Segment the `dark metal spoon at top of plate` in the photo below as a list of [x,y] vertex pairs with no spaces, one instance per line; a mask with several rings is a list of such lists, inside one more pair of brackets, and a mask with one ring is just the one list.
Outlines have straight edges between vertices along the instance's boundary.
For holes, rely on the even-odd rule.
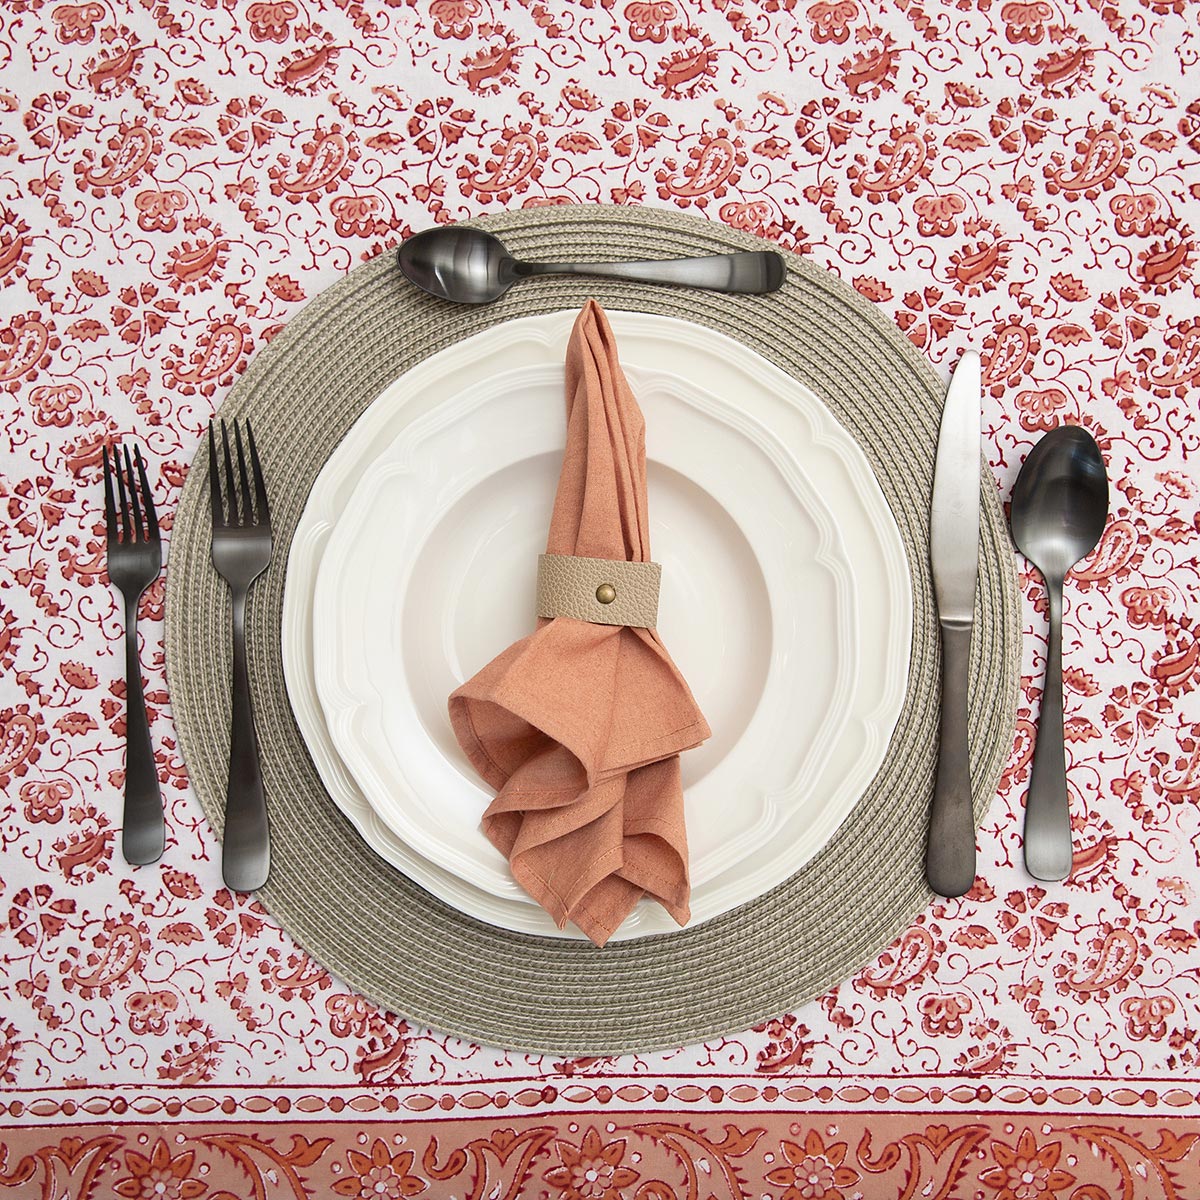
[[1047,882],[1067,879],[1072,866],[1072,844],[1064,749],[1061,635],[1064,579],[1070,569],[1096,546],[1102,534],[1108,513],[1108,482],[1103,457],[1094,439],[1082,427],[1064,426],[1051,431],[1036,444],[1021,467],[1011,500],[1011,528],[1016,545],[1044,577],[1049,601],[1049,637],[1042,704],[1025,814],[1024,855],[1026,868],[1033,877]]
[[512,257],[498,237],[466,225],[431,228],[409,238],[398,248],[399,268],[413,284],[435,297],[460,303],[481,304],[498,300],[515,282],[538,275],[561,274],[596,276],[643,283],[673,285],[737,294],[766,294],[781,288],[787,270],[782,255],[772,251],[747,251],[697,257],[609,263],[523,262]]

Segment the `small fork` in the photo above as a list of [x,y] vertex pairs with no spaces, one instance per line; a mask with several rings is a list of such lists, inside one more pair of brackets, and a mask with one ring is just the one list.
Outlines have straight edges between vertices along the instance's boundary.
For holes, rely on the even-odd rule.
[[[165,835],[162,801],[143,694],[137,634],[137,616],[141,596],[162,571],[162,550],[156,512],[140,449],[135,448],[137,475],[127,446],[123,447],[124,469],[115,446],[110,460],[108,444],[103,447],[107,569],[110,581],[121,593],[125,601],[126,699],[126,760],[122,853],[129,864],[142,865],[153,863],[163,854]],[[119,507],[114,492],[114,473]]]
[[209,423],[208,438],[212,526],[211,556],[215,568],[228,584],[232,595],[233,661],[231,738],[222,859],[223,881],[235,892],[257,891],[266,882],[270,867],[269,825],[255,728],[245,644],[245,610],[249,587],[270,563],[273,543],[266,489],[250,421],[245,424],[253,486],[252,490],[239,422],[233,421],[238,472],[236,478],[226,422],[222,418],[220,428],[226,486],[223,493],[213,421]]

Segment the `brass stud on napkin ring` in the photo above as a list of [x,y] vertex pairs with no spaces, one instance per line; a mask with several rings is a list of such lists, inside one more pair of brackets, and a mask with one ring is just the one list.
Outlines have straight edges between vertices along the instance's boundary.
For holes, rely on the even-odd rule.
[[659,563],[601,559],[576,556],[544,554],[538,557],[537,616],[551,618],[564,617],[602,624],[656,629],[661,567]]

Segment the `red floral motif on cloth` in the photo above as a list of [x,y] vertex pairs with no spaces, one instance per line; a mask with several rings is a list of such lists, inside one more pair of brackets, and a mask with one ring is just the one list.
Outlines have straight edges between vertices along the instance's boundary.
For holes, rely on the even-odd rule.
[[[1200,1196],[1200,867],[1200,483],[1200,280],[1200,102],[1196,98],[1200,6],[1179,0],[395,0],[273,0],[183,5],[154,0],[9,0],[0,16],[0,1184],[0,1196],[641,1196],[963,1196],[1025,1200]],[[120,603],[104,575],[101,467],[104,441],[134,435],[145,449],[165,534],[206,421],[237,377],[307,299],[414,230],[512,206],[570,202],[659,204],[751,230],[837,273],[898,326],[943,377],[968,344],[985,357],[984,453],[1004,499],[1033,441],[1064,420],[1088,426],[1109,462],[1112,520],[1068,590],[1065,632],[1067,747],[1076,854],[1071,882],[1038,886],[1022,872],[1019,835],[1046,649],[1042,582],[1020,561],[1028,651],[1016,745],[979,834],[979,879],[964,899],[934,902],[893,945],[813,1004],[705,1045],[631,1058],[561,1060],[474,1047],[378,1010],[308,958],[255,902],[220,887],[218,845],[187,785],[164,679],[161,581],[142,602],[142,666],[170,838],[162,865],[130,871],[118,850],[124,726]]]
[[975,1196],[990,1200],[1133,1200],[1147,1195],[1189,1200],[1200,1169],[1200,1133],[1166,1128],[1161,1117],[1090,1119],[1042,1113],[1015,1122],[1003,1115],[960,1114],[941,1119],[926,1111],[867,1114],[835,1111],[798,1118],[794,1111],[709,1114],[617,1113],[416,1117],[363,1120],[361,1104],[354,1120],[327,1113],[322,1118],[153,1123],[125,1121],[105,1132],[79,1123],[0,1133],[0,1195],[71,1197],[114,1195],[129,1200],[217,1200],[246,1196],[370,1200],[531,1197],[541,1200],[759,1200],[876,1200],[896,1196]]

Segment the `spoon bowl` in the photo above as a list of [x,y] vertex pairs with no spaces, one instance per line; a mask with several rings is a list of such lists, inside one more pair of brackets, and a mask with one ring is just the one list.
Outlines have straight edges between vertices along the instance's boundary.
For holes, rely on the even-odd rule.
[[1061,578],[1095,547],[1103,531],[1108,511],[1108,480],[1099,447],[1087,431],[1075,426],[1062,426],[1050,432],[1039,441],[1023,463],[1013,490],[1011,505],[1011,527],[1015,544],[1044,576]]
[[398,249],[400,271],[415,285],[435,297],[457,303],[482,304],[500,299],[517,280],[545,274],[573,274],[693,287],[730,293],[763,294],[779,289],[787,272],[782,255],[769,251],[748,251],[688,258],[610,263],[569,263],[525,262],[512,258],[502,241],[490,233],[465,226],[451,226],[428,229],[409,237]]
[[461,303],[478,304],[490,302],[501,297],[516,280],[515,263],[500,240],[482,231],[463,226],[432,228],[416,234],[402,243],[398,252],[400,268],[406,277],[419,288],[436,297]]
[[1063,734],[1061,634],[1063,584],[1068,571],[1091,551],[1101,538],[1108,513],[1108,482],[1103,458],[1093,437],[1080,427],[1064,426],[1053,430],[1040,440],[1023,463],[1013,490],[1010,521],[1015,544],[1044,577],[1049,601],[1049,633],[1045,683],[1025,815],[1024,856],[1028,872],[1039,880],[1058,881],[1068,877],[1073,862]]

